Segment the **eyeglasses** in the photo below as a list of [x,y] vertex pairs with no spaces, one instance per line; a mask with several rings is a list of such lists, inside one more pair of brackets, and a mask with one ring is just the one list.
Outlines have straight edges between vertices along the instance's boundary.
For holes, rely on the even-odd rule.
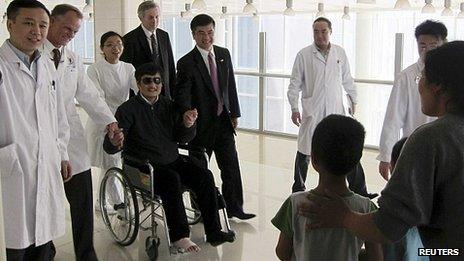
[[105,44],[104,47],[113,48],[122,48],[123,46],[123,44],[121,43],[117,43],[119,44]]
[[143,77],[141,80],[142,83],[147,85],[152,83],[156,84],[160,84],[162,83],[162,79],[159,77]]
[[420,81],[422,77],[422,74],[420,74],[416,76],[415,79],[415,83],[418,84],[419,84]]

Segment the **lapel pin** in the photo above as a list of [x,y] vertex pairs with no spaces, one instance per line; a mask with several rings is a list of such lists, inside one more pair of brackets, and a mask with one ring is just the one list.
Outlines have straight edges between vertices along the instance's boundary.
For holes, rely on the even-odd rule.
[[220,62],[224,62],[224,59],[220,59]]

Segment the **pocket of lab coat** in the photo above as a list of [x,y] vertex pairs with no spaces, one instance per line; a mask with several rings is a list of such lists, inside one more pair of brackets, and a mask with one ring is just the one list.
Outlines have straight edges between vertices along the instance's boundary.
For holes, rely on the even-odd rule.
[[22,173],[22,168],[21,168],[17,154],[16,148],[16,144],[13,143],[1,148],[0,149],[0,174],[2,178],[6,178],[11,176],[15,173],[20,174]]
[[302,117],[305,118],[313,115],[314,113],[314,108],[313,101],[314,103],[313,97],[308,97],[306,98],[301,98],[302,112]]

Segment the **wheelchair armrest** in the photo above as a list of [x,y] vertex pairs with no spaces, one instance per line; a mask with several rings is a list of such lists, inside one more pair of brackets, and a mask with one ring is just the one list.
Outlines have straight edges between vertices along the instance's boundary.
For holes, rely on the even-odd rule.
[[123,154],[122,157],[124,161],[124,164],[129,164],[127,165],[132,166],[138,168],[145,165],[149,164],[149,160],[147,159],[143,160],[126,154]]
[[204,147],[196,146],[188,144],[183,144],[179,143],[178,146],[179,149],[188,150],[186,151],[193,152],[206,153],[206,149]]

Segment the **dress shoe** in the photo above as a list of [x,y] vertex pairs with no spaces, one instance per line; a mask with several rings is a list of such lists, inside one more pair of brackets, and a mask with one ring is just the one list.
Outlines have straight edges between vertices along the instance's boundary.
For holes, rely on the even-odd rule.
[[209,235],[206,236],[206,241],[209,243],[213,246],[217,246],[222,244],[226,242],[233,242],[235,239],[235,233],[232,229],[228,232],[218,231]]
[[235,217],[242,220],[247,220],[256,217],[256,215],[255,214],[247,213],[246,213],[242,211],[238,212],[228,212],[227,214],[228,218],[232,218]]

